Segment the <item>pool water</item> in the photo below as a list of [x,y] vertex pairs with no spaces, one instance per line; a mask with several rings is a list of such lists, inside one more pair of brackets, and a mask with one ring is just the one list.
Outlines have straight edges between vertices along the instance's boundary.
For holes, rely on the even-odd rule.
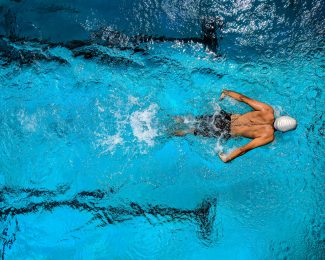
[[[201,42],[180,40],[187,37],[199,37],[198,28],[189,21],[200,15],[191,0],[181,8],[172,1],[133,1],[129,7],[125,1],[106,3],[98,0],[90,4],[83,1],[42,4],[38,1],[17,1],[3,4],[1,11],[5,14],[1,27],[0,54],[0,182],[1,254],[4,259],[322,259],[324,255],[324,93],[324,3],[317,1],[288,3],[282,7],[261,1],[237,1],[232,4],[212,2],[205,8],[224,17],[222,39],[216,52],[206,49]],[[226,141],[195,136],[173,137],[171,133],[176,127],[173,116],[213,113],[221,108],[232,113],[241,113],[251,110],[247,106],[230,99],[218,100],[223,89],[231,89],[274,106],[276,115],[290,115],[298,119],[298,129],[284,134],[278,132],[273,143],[254,150],[228,164],[223,163],[218,157],[218,152],[232,150],[249,140],[237,138]],[[126,35],[147,34],[178,38],[174,40],[140,42],[134,43],[126,36],[116,44],[105,44],[117,29]],[[71,40],[82,40],[83,44],[73,45]],[[59,28],[65,25],[67,30],[59,34]],[[99,27],[99,41],[93,33]],[[107,28],[103,31],[104,16]],[[58,19],[57,25],[50,22]]]

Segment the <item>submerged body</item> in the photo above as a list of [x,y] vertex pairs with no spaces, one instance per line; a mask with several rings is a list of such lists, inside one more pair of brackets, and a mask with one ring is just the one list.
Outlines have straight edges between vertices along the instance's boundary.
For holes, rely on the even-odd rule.
[[[214,137],[220,136],[227,139],[231,137],[240,136],[252,139],[252,141],[227,155],[220,153],[218,157],[225,162],[228,162],[244,154],[248,151],[260,146],[266,145],[274,140],[275,123],[274,111],[272,107],[264,103],[254,100],[243,95],[229,90],[224,90],[220,98],[221,101],[226,95],[237,100],[237,101],[244,102],[255,110],[244,114],[230,114],[222,110],[217,116],[204,116],[196,117],[197,122],[194,127],[186,130],[175,131],[175,136],[183,136],[190,133],[197,135],[198,134],[203,136]],[[285,131],[290,130],[295,128],[296,124],[294,118],[293,121],[284,122],[288,127]]]

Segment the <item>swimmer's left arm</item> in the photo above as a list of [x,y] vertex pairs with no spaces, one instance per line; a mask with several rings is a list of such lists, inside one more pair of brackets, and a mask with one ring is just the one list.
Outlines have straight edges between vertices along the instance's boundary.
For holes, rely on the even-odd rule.
[[239,148],[232,152],[228,155],[222,154],[224,153],[219,153],[219,156],[222,161],[226,163],[242,155],[251,150],[256,148],[267,144],[273,141],[275,137],[271,136],[266,136],[268,137],[262,137],[256,138],[247,144]]
[[219,99],[220,100],[224,99],[227,95],[228,96],[240,102],[243,102],[250,106],[255,110],[260,111],[273,111],[272,107],[264,103],[250,98],[242,94],[229,90],[223,90],[221,95]]

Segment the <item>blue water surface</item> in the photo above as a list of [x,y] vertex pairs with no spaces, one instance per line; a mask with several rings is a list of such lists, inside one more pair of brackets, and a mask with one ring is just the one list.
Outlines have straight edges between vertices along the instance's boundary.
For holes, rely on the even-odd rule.
[[[324,52],[324,3],[320,1],[237,1],[226,3],[215,1],[197,3],[192,1],[81,1],[8,1],[2,4],[0,76],[0,211],[1,251],[3,259],[324,259],[324,254]],[[254,150],[228,164],[222,163],[217,154],[221,151],[228,152],[248,142],[245,138],[235,138],[227,141],[190,135],[183,138],[172,137],[171,133],[175,126],[172,117],[178,115],[198,115],[217,112],[222,108],[231,113],[245,113],[250,107],[230,99],[217,101],[223,89],[231,89],[274,106],[276,115],[290,115],[298,120],[297,130],[286,133],[277,133],[274,143]],[[223,17],[222,37],[217,50],[208,50],[202,43],[182,41],[185,37],[200,37],[199,17],[206,13]],[[130,37],[139,34],[173,37],[178,39],[133,43]],[[84,41],[80,46],[71,47],[71,40]]]

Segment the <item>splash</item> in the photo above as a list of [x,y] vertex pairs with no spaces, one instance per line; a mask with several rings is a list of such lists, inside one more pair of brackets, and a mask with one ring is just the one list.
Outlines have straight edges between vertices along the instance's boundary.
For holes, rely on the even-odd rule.
[[23,126],[26,131],[31,132],[35,132],[37,127],[37,119],[36,114],[29,115],[24,111],[26,110],[20,110],[17,115],[17,117],[21,125],[22,126]]
[[101,151],[100,155],[104,154],[109,153],[113,154],[117,145],[119,145],[123,144],[123,139],[120,135],[119,133],[118,133],[114,135],[100,136],[101,137],[98,141],[97,139],[96,148],[101,147],[105,148]]
[[130,123],[132,128],[133,134],[137,139],[139,142],[143,142],[145,143],[150,147],[154,146],[154,140],[159,134],[158,135],[158,131],[154,126],[155,124],[154,119],[157,112],[158,108],[157,104],[151,104],[148,108],[142,111],[137,111],[131,114],[130,119]]
[[281,115],[284,111],[282,107],[280,106],[273,106],[275,117],[277,117],[281,116]]

